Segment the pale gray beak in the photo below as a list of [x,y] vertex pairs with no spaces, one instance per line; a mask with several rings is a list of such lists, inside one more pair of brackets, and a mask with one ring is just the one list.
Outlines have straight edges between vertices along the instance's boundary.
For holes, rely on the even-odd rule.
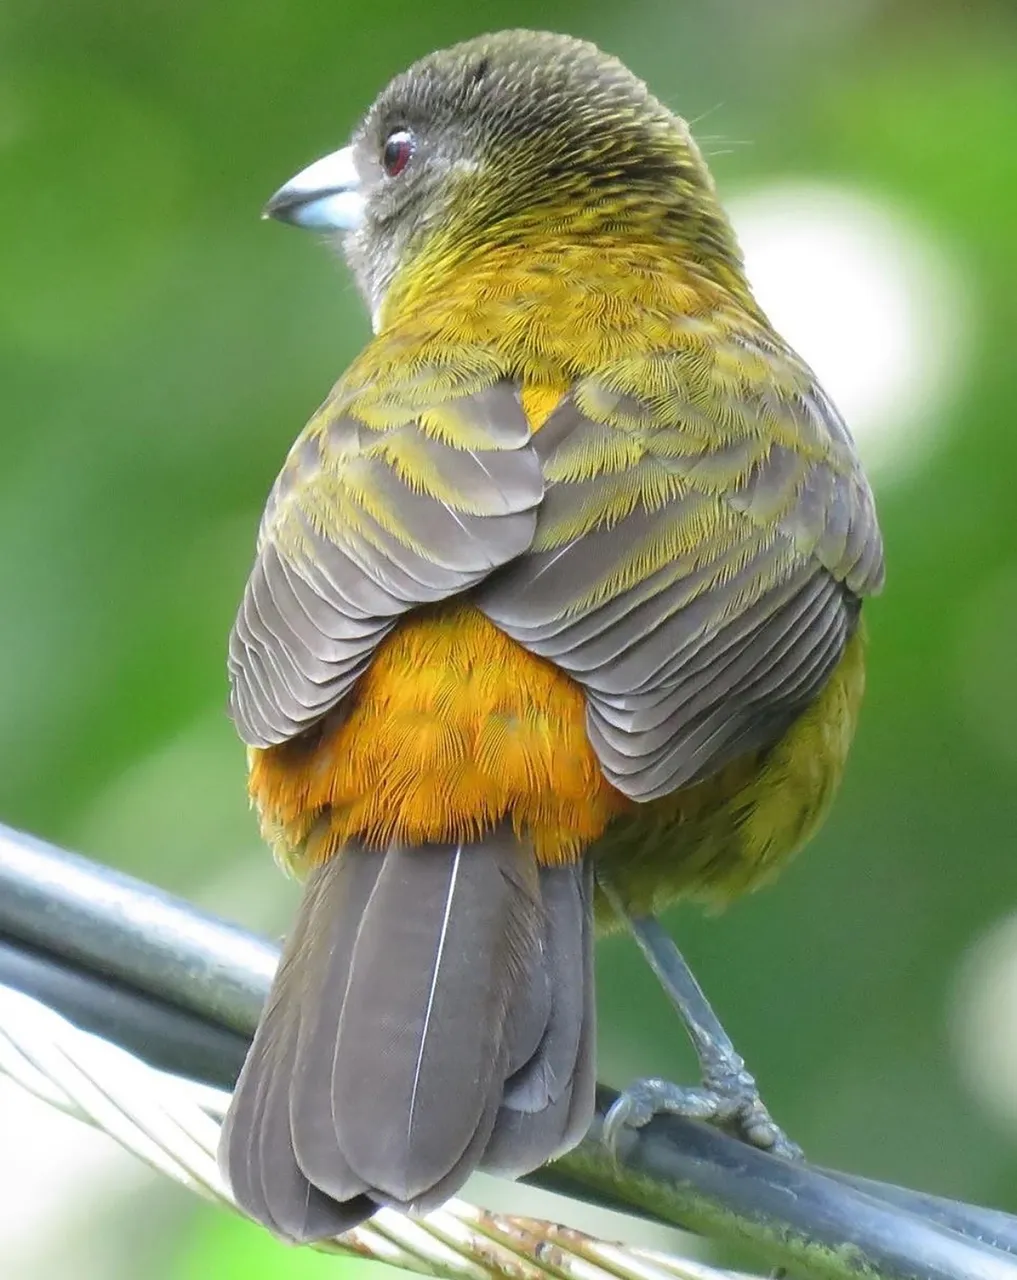
[[360,190],[361,181],[353,160],[353,147],[346,147],[316,161],[301,171],[274,194],[265,207],[263,216],[285,221],[307,229],[326,231],[351,231],[359,227],[363,220],[365,200]]

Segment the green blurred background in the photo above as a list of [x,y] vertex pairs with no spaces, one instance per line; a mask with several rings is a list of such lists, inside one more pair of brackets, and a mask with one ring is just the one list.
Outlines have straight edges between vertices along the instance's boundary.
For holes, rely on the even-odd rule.
[[[1017,668],[1013,640],[1017,622],[1017,359],[1017,18],[1012,2],[816,0],[519,0],[515,3],[257,0],[2,0],[0,33],[0,818],[145,877],[261,929],[280,932],[294,900],[260,844],[244,800],[244,755],[224,714],[224,648],[266,491],[295,433],[369,333],[344,267],[310,237],[258,221],[265,197],[306,162],[338,145],[385,80],[428,49],[501,25],[543,26],[587,36],[624,58],[673,108],[694,121],[758,274],[762,300],[848,412],[875,480],[888,549],[888,591],[869,611],[872,659],[868,700],[846,787],[828,826],[778,885],[712,920],[681,910],[670,922],[781,1120],[817,1161],[1017,1211]],[[104,1141],[0,1095],[0,1251],[5,1275],[39,1277],[71,1258],[74,1277],[303,1277],[364,1267],[294,1251],[140,1173]],[[688,1077],[692,1064],[675,1021],[631,946],[621,939],[600,951],[602,1077],[618,1085],[636,1073]],[[586,1225],[616,1235],[626,1224],[585,1217]]]

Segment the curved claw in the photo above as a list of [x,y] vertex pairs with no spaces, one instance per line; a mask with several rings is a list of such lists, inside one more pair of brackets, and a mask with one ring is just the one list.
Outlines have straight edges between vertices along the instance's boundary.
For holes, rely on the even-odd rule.
[[718,1092],[702,1087],[683,1087],[659,1078],[645,1078],[634,1081],[620,1093],[606,1115],[602,1129],[603,1141],[611,1151],[615,1151],[619,1135],[624,1128],[638,1129],[644,1127],[657,1114],[664,1112],[681,1115],[686,1118],[710,1121],[721,1119],[723,1099]]

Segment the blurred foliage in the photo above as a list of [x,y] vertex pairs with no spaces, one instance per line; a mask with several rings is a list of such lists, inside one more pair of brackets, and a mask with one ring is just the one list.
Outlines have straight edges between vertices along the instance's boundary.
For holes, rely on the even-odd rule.
[[[1017,1210],[1017,1135],[964,1090],[949,1038],[950,995],[965,949],[1017,903],[1017,663],[1017,540],[1014,334],[1017,330],[1017,176],[1012,139],[1017,112],[1017,19],[1012,4],[773,0],[493,2],[376,0],[372,5],[186,0],[6,0],[0,11],[0,456],[0,816],[262,925],[284,920],[273,869],[245,809],[242,752],[224,715],[224,641],[249,563],[260,506],[292,437],[369,332],[343,268],[309,238],[258,222],[263,199],[298,167],[337,145],[387,78],[426,50],[499,25],[539,25],[585,35],[622,56],[705,135],[722,194],[800,176],[852,184],[905,208],[937,238],[964,282],[974,343],[959,396],[942,410],[942,442],[917,468],[879,483],[890,573],[886,597],[869,610],[872,661],[868,700],[848,782],[830,824],[780,884],[714,921],[679,912],[672,923],[782,1121],[818,1161]],[[630,945],[618,940],[600,954],[603,1077],[690,1070],[678,1028]],[[259,1234],[207,1210],[166,1239],[157,1276],[312,1276],[346,1264],[282,1251]]]

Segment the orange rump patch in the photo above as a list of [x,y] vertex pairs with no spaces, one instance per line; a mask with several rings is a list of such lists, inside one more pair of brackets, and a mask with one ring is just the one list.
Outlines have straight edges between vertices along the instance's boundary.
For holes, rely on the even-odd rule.
[[573,861],[630,802],[606,782],[585,732],[585,704],[581,689],[569,678],[507,637],[472,607],[452,606],[415,614],[384,641],[344,709],[289,744],[251,751],[250,791],[267,834],[284,858],[301,853],[313,863],[328,857],[353,836],[380,848],[397,841],[413,844],[469,839],[508,818],[519,833],[530,837],[542,862]]

